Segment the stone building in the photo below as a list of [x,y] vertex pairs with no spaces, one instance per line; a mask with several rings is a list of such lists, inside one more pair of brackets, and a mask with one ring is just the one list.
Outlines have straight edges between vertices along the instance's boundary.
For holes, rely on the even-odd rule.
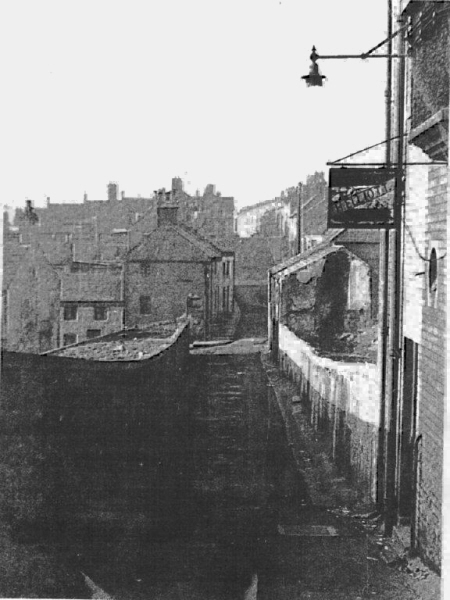
[[143,241],[129,251],[125,258],[125,306],[127,326],[145,327],[149,322],[174,319],[188,311],[188,298],[196,297],[201,305],[201,318],[197,328],[207,337],[210,326],[219,315],[232,313],[234,309],[234,253],[221,250],[210,241],[202,237],[195,231],[178,222],[178,205],[166,203],[158,207],[158,219],[156,228],[144,236]]
[[16,264],[16,270],[13,276],[6,277],[3,283],[4,287],[2,313],[2,347],[8,350],[20,352],[44,352],[59,345],[60,280],[56,270],[47,259],[43,251],[37,243],[34,243],[26,249]]
[[60,332],[59,346],[65,346],[119,331],[124,327],[124,299],[123,266],[119,264],[86,263],[74,261],[60,270],[61,287],[59,328]]

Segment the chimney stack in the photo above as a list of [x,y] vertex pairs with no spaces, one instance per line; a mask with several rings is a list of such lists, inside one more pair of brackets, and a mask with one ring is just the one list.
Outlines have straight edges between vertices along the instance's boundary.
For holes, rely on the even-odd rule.
[[164,188],[158,191],[157,196],[158,196],[157,203],[157,225],[158,227],[170,225],[177,225],[178,213],[178,208],[177,204],[173,201],[171,192],[166,192]]
[[110,182],[107,187],[108,199],[108,201],[117,201],[118,197],[118,184],[116,183]]
[[26,201],[26,205],[24,213],[26,218],[30,223],[34,224],[38,222],[38,217],[32,205],[31,200],[27,199]]
[[176,192],[177,191],[183,191],[183,182],[181,178],[179,177],[175,177],[173,178],[172,179],[172,191]]

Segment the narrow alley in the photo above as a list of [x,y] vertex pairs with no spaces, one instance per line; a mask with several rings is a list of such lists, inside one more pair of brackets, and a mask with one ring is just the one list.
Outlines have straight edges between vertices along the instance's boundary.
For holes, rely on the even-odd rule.
[[283,403],[292,391],[289,382],[261,356],[265,347],[264,340],[252,338],[217,347],[191,350],[190,379],[186,383],[191,406],[189,423],[191,444],[184,461],[188,484],[178,505],[182,507],[171,523],[157,532],[136,529],[108,538],[107,547],[90,542],[89,547],[79,547],[79,558],[82,569],[104,593],[104,597],[141,599],[232,600],[321,599],[397,598],[414,599],[435,597],[417,592],[407,575],[387,566],[380,558],[372,526],[371,533],[350,515],[343,502],[352,498],[351,491],[328,463],[318,467],[323,493],[314,483],[307,465],[313,463],[314,441],[297,435],[297,443]]

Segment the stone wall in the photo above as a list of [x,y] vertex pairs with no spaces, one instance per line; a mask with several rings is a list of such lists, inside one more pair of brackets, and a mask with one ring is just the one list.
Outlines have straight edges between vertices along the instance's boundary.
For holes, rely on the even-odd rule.
[[48,262],[40,249],[33,246],[26,255],[4,295],[5,303],[3,310],[5,317],[3,324],[5,329],[3,343],[6,350],[21,352],[43,352],[56,347],[59,341],[60,280],[57,273]]
[[377,369],[375,365],[364,363],[343,363],[320,357],[314,351],[307,343],[295,336],[287,327],[280,325],[279,332],[279,355],[281,368],[290,375],[298,385],[299,397],[309,411],[311,422],[316,430],[326,436],[329,441],[329,451],[343,475],[348,476],[358,489],[362,501],[375,502],[379,420],[379,399]]
[[77,307],[77,318],[73,320],[65,320],[64,317],[64,302],[60,310],[60,335],[59,346],[65,346],[65,336],[71,334],[75,336],[74,343],[83,341],[93,336],[93,332],[99,332],[98,336],[106,335],[121,330],[123,325],[123,314],[124,310],[122,306],[117,306],[105,303],[104,308],[106,311],[106,318],[100,320],[95,318],[95,305],[87,303],[70,303]]
[[0,518],[13,526],[14,530],[39,537],[40,533],[57,537],[91,523],[112,525],[130,520],[151,527],[178,517],[183,511],[181,490],[188,484],[183,478],[183,462],[187,457],[189,409],[184,392],[185,371],[189,355],[189,328],[184,324],[179,330],[172,345],[147,360],[99,362],[51,355],[44,356],[4,352],[2,364],[0,426]]
[[[173,262],[149,263],[145,266],[138,262],[129,262],[126,267],[125,301],[126,325],[144,327],[150,322],[168,319],[175,319],[186,312],[187,297],[190,293],[199,296],[206,307],[206,295],[207,291],[205,270],[207,267],[202,263]],[[148,296],[150,300],[149,314],[142,314],[140,308],[140,296]]]

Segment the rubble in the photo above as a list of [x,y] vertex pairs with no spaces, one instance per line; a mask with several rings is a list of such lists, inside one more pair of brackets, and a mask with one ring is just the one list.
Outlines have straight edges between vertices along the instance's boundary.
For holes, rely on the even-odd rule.
[[60,356],[76,358],[88,360],[109,361],[143,360],[159,352],[170,345],[170,340],[164,339],[147,338],[145,339],[136,339],[123,342],[119,345],[114,341],[95,342],[83,345],[69,347],[61,350],[58,354]]

